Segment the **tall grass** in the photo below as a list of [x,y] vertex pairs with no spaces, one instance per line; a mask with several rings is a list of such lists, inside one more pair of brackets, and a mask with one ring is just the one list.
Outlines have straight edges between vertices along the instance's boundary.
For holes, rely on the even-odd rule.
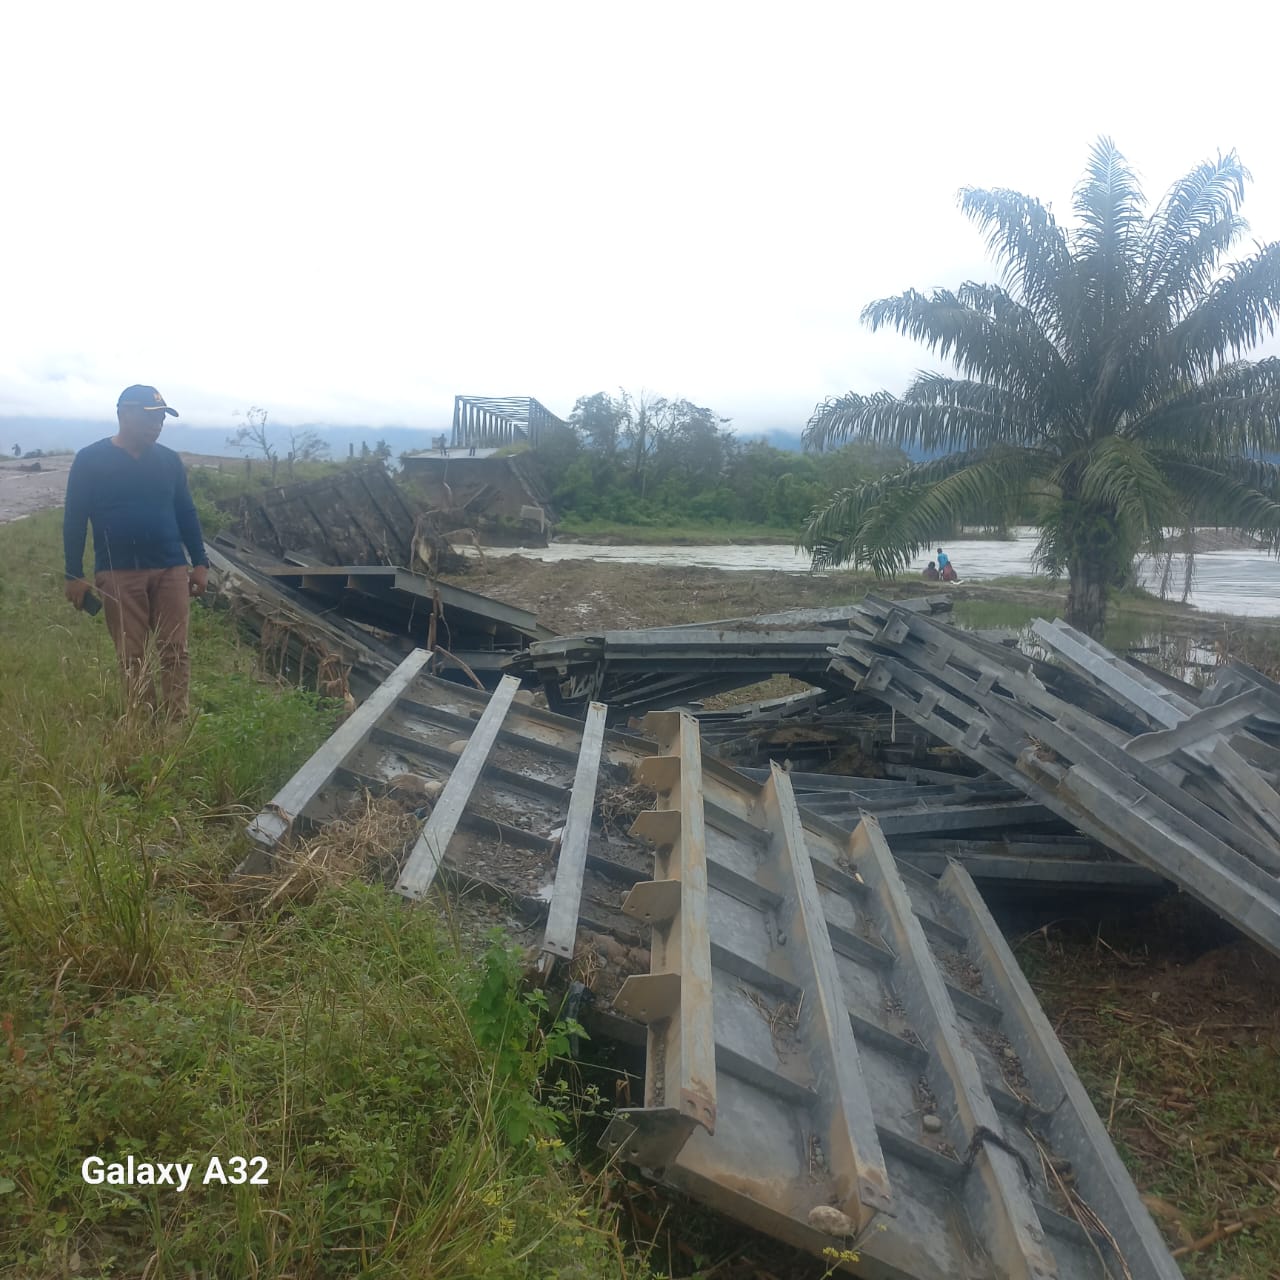
[[[622,1258],[595,1182],[578,1177],[540,1077],[555,1047],[516,988],[509,953],[497,945],[481,963],[461,952],[430,910],[413,910],[360,878],[320,885],[309,903],[252,911],[225,884],[241,853],[241,823],[331,731],[334,708],[308,694],[262,683],[224,615],[196,608],[192,633],[192,722],[168,728],[125,709],[106,629],[62,601],[56,513],[0,528],[0,1097],[0,1276],[33,1280],[49,1277],[512,1277],[644,1275],[643,1265]],[[189,1188],[89,1185],[80,1174],[85,1156],[118,1161],[193,1162]],[[210,1156],[266,1159],[267,1186],[200,1184]]]

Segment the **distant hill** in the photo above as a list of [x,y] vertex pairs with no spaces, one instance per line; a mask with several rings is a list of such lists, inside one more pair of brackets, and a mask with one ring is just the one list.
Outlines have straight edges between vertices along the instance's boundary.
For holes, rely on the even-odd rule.
[[[803,452],[802,433],[777,429],[771,429],[765,431],[741,432],[745,440],[754,441],[762,439],[773,448],[781,451],[796,452]],[[940,456],[944,451],[939,450],[929,451],[914,447],[908,447],[903,450],[912,461],[921,461]]]
[[[11,457],[15,443],[24,451],[68,448],[76,450],[115,431],[115,420],[109,416],[101,419],[62,419],[0,416],[0,453]],[[373,449],[380,439],[390,446],[393,457],[407,451],[430,448],[432,437],[448,427],[432,429],[397,426],[367,427],[339,427],[309,424],[293,428],[296,432],[313,431],[328,444],[332,459],[344,458],[352,447],[358,455],[363,443]],[[177,451],[220,456],[242,456],[241,452],[226,443],[234,428],[208,428],[188,426],[170,418],[161,438],[163,443]],[[268,440],[283,458],[289,450],[289,429],[268,424]]]
[[757,440],[762,438],[774,449],[791,452],[801,452],[803,447],[801,433],[775,428],[762,432],[753,432],[748,435],[748,439]]

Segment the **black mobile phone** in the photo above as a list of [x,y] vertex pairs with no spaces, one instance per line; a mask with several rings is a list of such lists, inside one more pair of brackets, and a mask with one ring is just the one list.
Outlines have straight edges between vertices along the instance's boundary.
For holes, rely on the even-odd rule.
[[91,616],[97,615],[102,610],[102,602],[91,592],[86,592],[82,601],[82,610]]

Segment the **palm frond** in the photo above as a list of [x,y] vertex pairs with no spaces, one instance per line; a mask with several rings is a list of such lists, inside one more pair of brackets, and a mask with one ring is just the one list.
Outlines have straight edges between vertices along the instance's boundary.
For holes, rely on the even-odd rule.
[[1114,435],[1095,442],[1079,469],[1075,492],[1084,503],[1113,513],[1118,521],[1132,531],[1135,538],[1158,542],[1174,497],[1158,464],[1139,441]]
[[1194,241],[1184,245],[1169,277],[1118,317],[1115,338],[1101,354],[1096,370],[1095,418],[1101,412],[1109,429],[1116,429],[1166,398],[1178,395],[1188,380],[1187,369],[1171,358],[1170,330],[1204,300],[1222,256],[1237,237],[1244,221],[1235,218],[1202,228]]
[[1170,331],[1157,348],[1157,356],[1188,379],[1209,377],[1227,357],[1235,358],[1275,332],[1280,311],[1280,241],[1261,246],[1253,256],[1231,265],[1226,275],[1214,284],[1205,298]]
[[1229,268],[1227,274],[1210,285],[1222,255],[1233,242],[1240,224],[1239,220],[1203,226],[1194,242],[1186,242],[1173,264],[1179,274],[1162,282],[1161,290],[1117,315],[1108,341],[1090,378],[1094,385],[1092,417],[1110,431],[1130,417],[1139,417],[1162,400],[1179,395],[1187,384],[1212,376],[1225,359],[1235,357],[1274,331],[1280,298],[1280,256],[1273,247]]
[[1058,288],[1071,263],[1068,238],[1047,208],[1036,199],[1011,190],[964,188],[959,195],[960,209],[985,232],[989,249],[1002,264],[1002,276],[1005,287],[1015,287],[1044,330],[1051,332],[1059,317]]
[[1213,268],[1247,226],[1236,214],[1250,176],[1234,150],[1214,161],[1205,161],[1173,184],[1148,222],[1143,251],[1145,262],[1141,293],[1144,302],[1181,294],[1189,288],[1203,290],[1211,283]]
[[1198,519],[1259,537],[1273,550],[1280,549],[1280,467],[1273,463],[1251,458],[1220,459],[1213,462],[1176,456],[1161,457],[1160,464],[1167,481],[1186,506],[1196,512]]
[[1073,257],[1086,255],[1119,268],[1128,268],[1127,251],[1142,225],[1145,199],[1135,174],[1111,138],[1101,137],[1092,148],[1084,176],[1075,189],[1073,206],[1081,224],[1073,239]]
[[1199,230],[1194,240],[1188,241],[1171,264],[1168,276],[1151,295],[1141,313],[1148,326],[1138,332],[1161,332],[1179,322],[1202,302],[1220,276],[1224,259],[1248,230],[1248,224],[1241,216],[1232,216]]
[[907,567],[921,549],[960,523],[1003,518],[1026,490],[1032,479],[1048,470],[1046,460],[1032,451],[1002,448],[953,455],[921,464],[839,491],[810,514],[797,545],[810,551],[815,569],[851,562],[870,566],[878,576],[889,576]]
[[1258,362],[1238,361],[1222,367],[1204,381],[1156,403],[1152,410],[1130,425],[1127,434],[1159,446],[1196,454],[1241,454],[1280,450],[1280,358],[1273,357]]
[[927,296],[912,289],[898,296],[874,301],[864,308],[861,319],[874,331],[887,327],[920,342],[945,359],[950,359],[964,376],[1016,391],[1027,400],[1059,405],[1069,386],[1069,373],[1059,353],[1030,310],[998,287],[966,283],[957,291],[937,289]]
[[1031,555],[1032,566],[1056,579],[1080,566],[1090,566],[1086,571],[1096,575],[1100,573],[1114,585],[1118,585],[1138,548],[1144,544],[1153,549],[1160,546],[1162,530],[1145,531],[1130,524],[1106,507],[1060,494],[1059,499],[1044,509],[1041,516],[1038,541]]
[[967,450],[999,444],[1036,444],[1042,434],[1034,409],[1012,393],[978,382],[951,379],[939,374],[921,373],[901,399],[885,391],[867,397],[850,393],[843,397],[831,398],[817,407],[802,436],[805,449],[819,450],[852,437],[927,450]]
[[829,397],[815,408],[802,434],[802,446],[807,451],[820,451],[859,436],[881,442],[892,439],[892,415],[900,400],[890,392],[883,391],[864,396],[852,391],[841,397]]
[[1065,344],[1071,349],[1091,385],[1116,377],[1118,370],[1110,349],[1118,337],[1119,323],[1136,292],[1144,199],[1135,175],[1110,138],[1103,137],[1093,146],[1084,176],[1075,191],[1073,204],[1080,223],[1070,236],[1075,278],[1071,310],[1064,315]]
[[846,564],[858,565],[864,560],[861,527],[862,512],[871,495],[865,492],[869,485],[863,484],[856,487],[837,490],[811,512],[796,544],[796,549],[810,551],[812,570],[834,568]]
[[1066,514],[1060,506],[1050,506],[1042,512],[1037,541],[1030,558],[1032,567],[1055,580],[1059,579],[1066,573],[1070,557],[1071,532]]

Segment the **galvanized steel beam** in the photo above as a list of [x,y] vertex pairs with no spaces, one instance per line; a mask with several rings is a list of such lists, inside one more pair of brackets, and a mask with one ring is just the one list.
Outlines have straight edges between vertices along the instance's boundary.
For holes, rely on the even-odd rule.
[[396,702],[432,656],[426,649],[414,649],[395,670],[319,748],[273,797],[247,828],[248,837],[265,850],[272,850],[290,833],[294,820],[327,782],[338,767]]
[[610,1127],[630,1159],[646,1165],[663,1166],[676,1156],[696,1126],[714,1134],[716,1123],[716,1074],[711,982],[711,956],[707,917],[707,863],[700,748],[695,720],[685,713],[662,712],[645,717],[643,731],[658,743],[661,753],[639,762],[636,778],[659,793],[659,807],[639,814],[632,831],[655,844],[655,880],[634,885],[622,908],[626,913],[653,926],[650,974],[629,976],[614,1000],[616,1008],[648,1026],[644,1107],[621,1110]]
[[[1169,877],[1262,943],[1280,952],[1280,882],[1272,869],[1280,859],[1273,843],[1202,802],[1186,789],[1125,752],[1115,728],[1063,703],[1019,672],[997,673],[990,684],[950,665],[950,655],[963,653],[964,637],[945,637],[951,653],[924,672],[872,649],[851,637],[843,640],[831,667],[857,688],[867,688],[929,730],[1112,849]],[[1184,718],[1181,709],[1162,701],[1150,709],[1173,724]],[[1158,700],[1153,691],[1135,684],[1134,702]]]
[[797,1035],[807,1048],[817,1097],[812,1109],[834,1185],[836,1204],[862,1231],[876,1212],[892,1212],[893,1199],[844,995],[840,988],[836,959],[798,808],[786,773],[775,765],[761,795],[763,818],[773,837],[772,858],[762,865],[756,881],[782,895],[776,914],[780,931],[790,939],[789,948],[797,982],[807,997],[797,1016]]
[[413,847],[396,885],[397,892],[410,899],[419,900],[428,892],[473,789],[497,737],[498,731],[520,683],[514,677],[506,676],[495,691],[451,774],[438,800]]
[[1130,1272],[1164,1280],[1177,1280],[1182,1275],[1138,1195],[1078,1077],[995,922],[965,869],[954,863],[942,876],[940,891],[955,906],[974,940],[973,954],[987,984],[997,994],[1006,1013],[1001,1029],[1011,1042],[1031,1086],[1040,1097],[1062,1100],[1039,1124],[1051,1126],[1053,1152],[1070,1165],[1059,1174],[1064,1195],[1076,1182],[1089,1186],[1089,1208],[1111,1238],[1099,1248],[1109,1254],[1111,1244],[1126,1261]]
[[580,902],[605,725],[606,708],[602,704],[591,703],[585,720],[568,813],[560,839],[560,847],[552,896],[542,947],[547,957],[572,958],[576,940]]
[[1001,1277],[1049,1280],[1059,1274],[1031,1197],[1029,1183],[1002,1136],[1002,1125],[972,1054],[964,1043],[954,1008],[916,913],[896,870],[893,857],[875,819],[868,816],[850,837],[849,855],[872,890],[882,925],[899,958],[894,983],[914,1028],[931,1054],[930,1088],[940,1107],[944,1124],[954,1127],[956,1148],[964,1151],[969,1172],[961,1192],[971,1220],[980,1233]]

